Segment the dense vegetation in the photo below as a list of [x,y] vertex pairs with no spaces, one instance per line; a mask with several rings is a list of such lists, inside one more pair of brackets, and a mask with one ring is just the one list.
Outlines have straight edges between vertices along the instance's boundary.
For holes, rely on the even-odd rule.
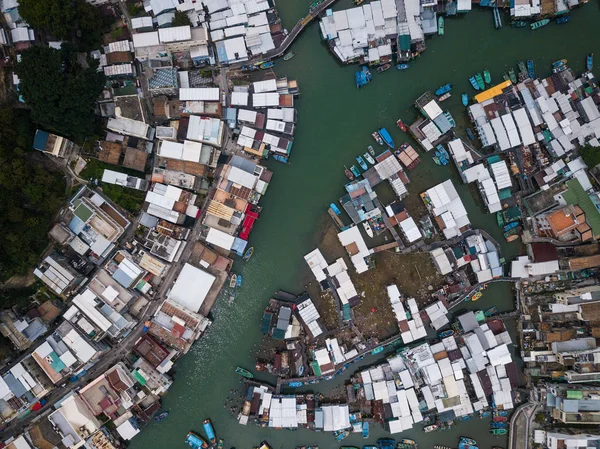
[[174,17],[171,24],[175,27],[178,26],[192,25],[191,21],[186,13],[178,10],[176,10],[174,14]]
[[591,169],[600,164],[600,148],[594,147],[588,145],[580,148],[579,152],[589,169]]
[[104,76],[101,72],[97,72],[95,67],[84,68],[78,63],[76,53],[67,45],[63,45],[63,50],[56,50],[48,47],[34,46],[22,53],[22,59],[15,70],[20,79],[19,89],[26,103],[30,107],[33,121],[38,123],[44,129],[80,142],[92,133],[96,125],[96,117],[94,113],[95,101],[101,93],[103,88]]
[[23,274],[38,261],[39,256],[48,243],[47,233],[53,216],[57,211],[64,199],[65,186],[62,174],[54,172],[34,160],[32,146],[35,129],[28,111],[0,105],[0,237],[0,280],[4,280],[15,274]]
[[97,47],[101,41],[103,33],[110,24],[101,16],[99,9],[83,0],[19,0],[19,13],[34,29],[43,31],[53,38],[61,40],[74,42],[83,51],[88,51]]

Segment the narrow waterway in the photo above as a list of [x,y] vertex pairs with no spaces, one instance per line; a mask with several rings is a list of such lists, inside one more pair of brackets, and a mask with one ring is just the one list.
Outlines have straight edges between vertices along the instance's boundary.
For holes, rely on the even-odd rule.
[[[170,411],[170,417],[161,423],[152,423],[131,441],[131,449],[162,449],[184,447],[185,434],[191,429],[201,430],[202,419],[210,417],[227,448],[248,449],[265,439],[275,448],[291,448],[301,444],[317,443],[324,449],[338,447],[331,435],[300,430],[293,432],[262,429],[252,425],[240,426],[224,404],[230,391],[241,386],[240,379],[234,373],[235,366],[254,367],[253,351],[261,342],[259,327],[263,309],[271,293],[280,288],[295,292],[303,290],[301,280],[306,269],[302,256],[314,247],[316,230],[329,203],[336,200],[343,193],[343,164],[349,165],[372,143],[371,132],[380,125],[387,126],[398,145],[406,137],[393,125],[399,116],[407,122],[417,116],[411,103],[424,91],[452,81],[455,95],[446,103],[460,126],[464,126],[467,117],[460,103],[460,92],[474,93],[468,86],[468,75],[487,67],[495,81],[501,80],[501,74],[518,59],[534,58],[538,75],[548,75],[551,60],[568,57],[570,66],[577,70],[583,69],[586,55],[590,50],[600,56],[599,3],[591,3],[572,14],[571,23],[562,26],[550,25],[534,32],[524,29],[494,29],[491,11],[473,11],[464,17],[446,20],[446,36],[429,38],[427,51],[404,72],[392,70],[380,75],[374,73],[374,82],[360,91],[356,90],[353,76],[356,66],[342,67],[336,62],[319,36],[318,25],[314,22],[292,47],[298,56],[286,63],[277,61],[277,75],[298,79],[302,94],[297,101],[298,121],[290,166],[285,166],[273,161],[268,164],[276,174],[263,202],[264,211],[251,236],[251,243],[257,249],[249,264],[236,263],[235,269],[244,275],[244,286],[232,306],[220,299],[213,311],[214,323],[207,333],[176,366],[175,382],[164,399],[164,408]],[[419,426],[401,436],[414,438],[421,448],[430,449],[433,444],[456,445],[458,435],[465,434],[478,439],[480,449],[507,443],[504,439],[489,436],[485,423],[468,421],[447,432],[422,433]],[[426,155],[423,163],[411,174],[409,204],[415,204],[419,192],[450,177],[457,178],[454,168],[436,167]],[[468,187],[456,184],[474,224],[501,238],[494,217],[484,213],[479,198],[473,198]],[[510,310],[513,299],[509,284],[493,284],[479,301],[466,307],[485,308],[496,304],[501,311]],[[278,0],[278,6],[288,30],[305,13],[310,1]],[[375,428],[369,441],[353,435],[343,442],[349,445],[371,443],[384,434],[383,429]],[[520,252],[520,244],[502,245],[507,259]],[[337,379],[318,388],[324,393],[344,379]],[[351,3],[345,1],[336,7],[348,7]]]

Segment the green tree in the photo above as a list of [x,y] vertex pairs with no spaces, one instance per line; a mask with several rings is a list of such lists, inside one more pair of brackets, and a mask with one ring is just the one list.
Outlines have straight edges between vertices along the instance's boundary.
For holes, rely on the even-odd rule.
[[596,147],[592,147],[591,145],[580,147],[579,153],[590,170],[599,164],[600,164],[600,148]]
[[171,23],[173,27],[179,26],[183,26],[187,25],[191,26],[192,24],[188,16],[185,12],[177,10],[176,10],[174,14],[174,16]]
[[95,67],[84,68],[77,62],[76,55],[68,46],[63,46],[62,50],[56,50],[48,47],[34,46],[22,53],[22,59],[15,70],[21,81],[19,88],[26,103],[30,106],[33,120],[48,130],[80,142],[94,130],[96,117],[94,111],[95,103],[103,88],[104,75],[96,71]]

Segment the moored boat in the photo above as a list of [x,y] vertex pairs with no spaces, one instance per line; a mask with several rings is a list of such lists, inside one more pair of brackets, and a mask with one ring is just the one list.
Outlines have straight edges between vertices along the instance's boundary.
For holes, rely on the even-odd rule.
[[484,76],[484,80],[486,84],[491,84],[491,76],[490,72],[486,69],[484,69],[483,76]]
[[515,236],[519,237],[522,231],[522,227],[521,226],[517,226],[503,233],[503,235],[507,242],[513,241],[517,239],[511,238]]
[[286,61],[287,61],[293,58],[296,54],[292,51],[291,51],[284,55],[283,60]]
[[235,288],[237,284],[237,276],[235,273],[231,275],[230,281],[230,285],[229,283],[230,288]]
[[508,432],[508,430],[504,428],[500,429],[490,429],[490,433],[497,436],[502,436],[507,434]]
[[459,442],[462,443],[473,446],[477,444],[476,440],[473,439],[468,437],[461,436]]
[[454,333],[455,332],[451,329],[445,331],[443,331],[438,334],[438,337],[441,338],[445,338],[453,335]]
[[520,28],[524,27],[528,25],[528,22],[524,21],[515,21],[511,22],[511,27]]
[[519,222],[518,221],[514,221],[503,226],[503,232],[506,232],[512,229],[517,227],[519,224]]
[[446,166],[449,162],[449,155],[447,151],[442,144],[438,144],[436,147],[435,157],[437,157],[440,162],[441,165]]
[[371,354],[374,355],[381,353],[384,349],[384,346],[380,346],[375,348],[371,351]]
[[255,65],[242,65],[240,69],[242,71],[248,71],[246,72],[254,71],[259,69],[260,68]]
[[435,423],[437,424],[434,424],[424,427],[423,431],[427,433],[430,432],[434,431],[438,429],[439,429],[439,424]]
[[360,89],[362,87],[371,82],[372,78],[371,72],[370,71],[366,65],[364,65],[356,72],[355,73],[355,79],[356,87]]
[[519,70],[520,71],[518,72],[527,73],[527,69],[526,65],[523,61],[519,60],[518,62],[517,60],[517,65]]
[[505,422],[509,419],[505,416],[494,416],[493,419],[494,422]]
[[350,170],[356,179],[357,178],[361,176],[361,173],[359,169],[354,165],[353,164],[350,168]]
[[593,53],[589,53],[586,59],[586,69],[589,71],[591,71],[593,67]]
[[472,294],[471,300],[474,302],[481,298],[482,294],[480,291],[477,291],[473,296]]
[[167,418],[170,412],[164,411],[155,416],[155,421],[159,422]]
[[385,71],[389,70],[391,68],[391,64],[387,63],[377,68],[377,72],[379,73],[383,73]]
[[406,126],[401,119],[398,119],[396,123],[399,128],[404,132],[408,131]]
[[443,36],[444,34],[444,20],[443,16],[439,16],[438,19],[438,34],[439,36]]
[[548,19],[544,19],[537,21],[530,24],[530,26],[531,30],[535,30],[544,26],[548,24],[551,21]]
[[340,441],[347,437],[348,436],[350,432],[347,430],[340,430],[334,432],[334,436],[336,440],[336,441]]
[[503,24],[502,22],[502,18],[500,10],[496,4],[493,9],[494,22],[496,30],[497,29],[502,28]]
[[355,178],[353,174],[350,169],[348,169],[345,165],[344,167],[344,172],[346,177],[351,181],[353,181]]
[[362,435],[365,439],[369,437],[369,424],[367,421],[363,421],[362,426]]
[[223,439],[220,439],[218,440],[217,449],[224,449],[224,441]]
[[568,15],[564,16],[562,16],[556,19],[556,23],[560,25],[560,24],[564,24],[570,21],[571,17]]
[[379,448],[380,449],[395,449],[396,445],[396,441],[393,439],[386,438],[382,438],[377,440],[377,444]]
[[439,97],[438,100],[440,102],[442,102],[446,100],[452,96],[451,92],[447,92]]
[[373,231],[368,221],[364,221],[363,224],[365,231],[370,238],[373,238],[374,234],[373,235]]
[[479,87],[480,90],[485,90],[485,84],[482,76],[479,72],[475,74],[475,78]]
[[361,156],[360,155],[356,157],[356,161],[358,162],[360,166],[364,171],[368,170],[368,166]]
[[293,388],[297,388],[302,386],[304,385],[303,382],[299,381],[294,381],[289,383],[288,382],[288,386]]
[[243,259],[244,261],[248,261],[252,256],[254,252],[254,247],[249,247],[244,254]]
[[568,62],[567,59],[560,59],[562,60],[558,60],[552,63],[552,66],[553,68],[557,68],[565,66],[567,63]]
[[484,311],[484,315],[487,317],[489,317],[497,313],[498,311],[497,307],[496,306],[492,306],[494,307],[489,308]]
[[235,371],[236,373],[237,374],[249,379],[251,379],[254,377],[252,373],[249,371],[245,369],[240,367],[236,367]]
[[470,140],[474,140],[475,138],[475,137],[471,128],[466,128],[465,130],[467,135]]
[[472,86],[475,90],[480,90],[479,85],[477,81],[475,76],[471,76],[469,79],[469,81]]
[[448,84],[442,86],[435,91],[435,94],[439,96],[440,96],[450,91],[451,91],[452,87],[453,87],[452,83],[448,83]]
[[203,422],[203,427],[208,439],[211,444],[216,444],[216,438],[215,434],[214,429],[210,420],[211,419],[205,419]]
[[368,162],[373,165],[375,164],[375,160],[373,158],[369,153],[370,152],[366,152],[363,154],[363,158]]
[[498,226],[501,227],[505,225],[504,217],[501,211],[497,211],[499,212],[496,212],[496,217]]
[[335,214],[339,216],[341,215],[341,211],[340,210],[335,203],[330,203],[330,207],[334,212]]
[[209,446],[207,442],[199,435],[192,431],[189,431],[186,437],[185,443],[193,449],[207,449]]
[[380,128],[378,131],[379,135],[383,140],[386,145],[393,149],[395,146],[393,140],[390,135],[386,128]]
[[372,156],[374,157],[375,156],[375,152],[374,148],[370,145],[368,145],[367,150],[368,148],[368,153]]
[[464,107],[468,106],[469,101],[467,93],[463,93],[461,96],[461,100]]
[[405,63],[401,63],[396,65],[396,69],[401,70],[405,70],[409,68],[409,64]]
[[273,62],[265,62],[259,65],[260,69],[264,69],[263,70],[271,68],[275,66],[275,63]]
[[242,285],[243,278],[241,274],[238,274],[237,276],[236,283],[236,287],[241,287]]
[[510,68],[508,72],[509,77],[511,82],[514,84],[518,83],[517,82],[517,78],[515,72],[513,68]]
[[535,68],[534,61],[530,59],[528,60],[527,61],[527,71],[529,78],[533,79],[531,80],[535,79]]
[[377,132],[372,133],[372,136],[376,141],[379,145],[384,145],[384,142],[380,134],[376,131]]

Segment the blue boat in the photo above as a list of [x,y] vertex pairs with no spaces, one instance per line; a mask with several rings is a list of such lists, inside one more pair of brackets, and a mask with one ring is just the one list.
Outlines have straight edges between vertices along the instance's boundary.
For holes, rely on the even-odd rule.
[[365,439],[369,437],[369,423],[365,421],[364,421],[362,425],[362,435]]
[[299,381],[293,381],[295,382],[290,382],[288,385],[289,387],[296,388],[300,387],[304,385],[303,382]]
[[242,286],[242,275],[240,274],[237,275],[236,283],[236,287],[238,287],[238,288]]
[[265,62],[259,65],[260,69],[265,70],[271,68],[275,66],[275,63],[273,62]]
[[384,350],[384,346],[378,346],[380,347],[374,348],[371,352],[371,354],[374,355],[381,353]]
[[339,430],[334,432],[334,436],[336,440],[337,441],[341,441],[348,436],[350,432],[347,430]]
[[285,156],[281,155],[275,154],[272,156],[274,160],[281,162],[286,164],[289,163],[289,160],[287,156]]
[[334,212],[335,214],[339,216],[341,215],[341,211],[340,210],[335,203],[330,203],[330,207]]
[[467,93],[463,93],[461,96],[462,103],[464,107],[468,106],[469,101]]
[[185,443],[193,449],[205,449],[209,447],[208,443],[201,437],[199,435],[192,431],[191,431],[187,434]]
[[155,416],[155,421],[159,422],[167,418],[170,412],[164,411]]
[[479,84],[478,83],[474,75],[469,78],[469,81],[472,86],[475,90],[480,90]]
[[470,129],[472,128],[466,128],[465,130],[467,135],[470,140],[474,140],[475,138],[472,130]]
[[371,72],[370,71],[367,66],[363,65],[360,70],[355,73],[355,79],[356,87],[360,89],[362,87],[366,85],[371,82],[372,78]]
[[506,232],[518,226],[519,226],[519,221],[516,221],[509,223],[505,225],[502,229],[503,229],[503,232]]
[[377,440],[377,444],[379,448],[380,449],[395,449],[396,445],[396,441],[393,439],[382,438]]
[[396,65],[396,69],[401,70],[405,70],[409,68],[409,64],[405,63],[401,63],[401,64]]
[[203,427],[208,439],[211,444],[216,444],[216,438],[214,430],[212,425],[210,419],[205,419],[203,422]]
[[588,71],[591,71],[593,67],[593,53],[589,53],[586,59],[586,67]]
[[360,155],[356,157],[356,159],[360,166],[364,171],[366,171],[368,170],[368,166],[362,157]]
[[435,157],[439,160],[440,164],[444,166],[448,165],[449,161],[449,155],[446,149],[440,144],[439,143],[436,147]]
[[350,167],[350,170],[355,177],[357,178],[361,176],[361,173],[359,169],[354,165]]
[[439,96],[440,96],[452,90],[453,86],[451,83],[445,84],[447,85],[442,86],[435,91],[435,94]]
[[507,423],[505,422],[494,422],[490,423],[490,428],[495,429],[502,429],[507,427]]
[[445,338],[453,335],[454,333],[455,332],[451,329],[445,331],[443,331],[438,334],[438,337],[441,338]]
[[390,135],[386,128],[380,128],[378,131],[379,136],[383,139],[384,143],[390,147],[390,148],[394,149],[395,146],[393,140]]
[[483,411],[481,412],[480,413],[480,418],[483,419],[487,418],[487,417],[491,416],[491,412],[489,411]]
[[559,24],[564,24],[568,22],[571,18],[571,17],[567,15],[568,16],[563,16],[556,19],[556,23]]
[[527,61],[527,70],[529,78],[533,80],[534,78],[535,80],[535,70],[534,61],[530,59],[528,60]]

